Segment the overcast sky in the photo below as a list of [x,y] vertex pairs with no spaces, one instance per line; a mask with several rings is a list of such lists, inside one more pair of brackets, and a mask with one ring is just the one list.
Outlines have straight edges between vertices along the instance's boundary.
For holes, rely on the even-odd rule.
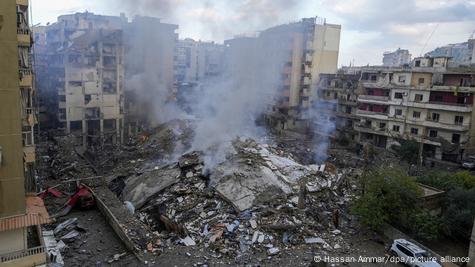
[[[123,12],[129,17],[139,14],[160,17],[163,22],[178,24],[180,38],[190,37],[195,39],[221,41],[231,38],[237,34],[257,32],[270,26],[298,20],[303,17],[312,17],[317,16],[326,18],[327,23],[342,24],[339,65],[347,65],[352,61],[356,65],[381,64],[383,52],[399,48],[408,48],[414,57],[441,45],[466,41],[475,29],[475,0],[31,0],[34,24],[41,23],[54,22],[58,15],[80,12],[87,10],[96,14],[117,15]],[[429,39],[432,32],[433,36]]]

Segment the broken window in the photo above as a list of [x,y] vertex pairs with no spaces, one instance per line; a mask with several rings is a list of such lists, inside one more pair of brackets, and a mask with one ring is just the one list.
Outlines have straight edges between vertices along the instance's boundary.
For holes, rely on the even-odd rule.
[[421,94],[415,94],[415,101],[417,102],[421,102],[423,99],[423,95]]
[[418,81],[419,86],[420,85],[424,84],[425,80],[424,78],[419,78]]
[[463,118],[465,117],[461,116],[455,116],[454,123],[457,125],[462,125],[463,123]]
[[438,132],[435,130],[429,130],[429,137],[435,138],[436,137],[437,137]]
[[404,83],[406,81],[406,77],[403,75],[402,75],[398,77],[398,81],[401,83]]
[[452,134],[452,143],[457,144],[460,142],[460,134],[454,134],[456,133]]
[[70,130],[73,131],[78,131],[82,130],[82,121],[71,121],[70,124]]
[[381,129],[385,129],[386,127],[386,123],[382,122],[379,123],[379,128]]
[[91,100],[91,95],[89,94],[85,94],[84,97],[84,102],[86,106]]
[[82,87],[82,81],[69,81],[69,85],[72,86],[78,87]]
[[417,111],[413,111],[413,118],[420,118],[421,112]]
[[86,108],[85,114],[85,118],[88,119],[99,119],[100,117],[100,109],[99,107],[95,107],[93,108]]
[[417,128],[411,128],[411,134],[417,135],[418,134],[418,130],[420,129]]

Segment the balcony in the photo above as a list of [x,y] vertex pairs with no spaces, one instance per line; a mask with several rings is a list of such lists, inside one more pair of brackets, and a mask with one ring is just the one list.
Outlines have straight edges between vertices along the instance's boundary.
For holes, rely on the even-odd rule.
[[388,119],[388,115],[387,113],[370,111],[366,110],[362,110],[358,109],[356,112],[356,115],[363,117],[371,118],[376,119],[382,120],[386,120]]
[[28,6],[28,0],[16,0],[16,3],[17,5]]
[[469,129],[469,125],[457,124],[452,124],[444,123],[437,121],[432,120],[428,118],[422,124],[427,127],[434,128],[443,129],[451,131],[460,131],[458,132],[468,131]]
[[300,94],[300,96],[307,97],[313,96],[312,95],[311,90],[309,89],[303,89]]
[[20,69],[20,84],[19,82],[20,87],[32,87],[33,77],[32,71],[28,69]]
[[434,85],[431,87],[431,91],[440,91],[461,92],[475,92],[475,86],[458,86],[440,85]]
[[36,158],[35,153],[35,147],[34,145],[31,145],[23,147],[24,161],[27,163],[31,163],[35,162]]
[[30,30],[28,29],[17,29],[17,39],[20,46],[30,46],[31,44],[31,39]]
[[382,102],[385,104],[390,104],[386,102],[390,101],[388,96],[384,96],[368,95],[361,95],[359,96],[358,97],[358,101],[363,102],[371,102],[369,103],[375,102],[379,103]]
[[36,264],[42,264],[46,263],[46,255],[44,246],[38,246],[36,247],[30,248],[23,250],[8,253],[0,255],[0,265],[4,266],[36,266]]
[[[462,104],[445,102],[431,101],[428,102],[428,103],[424,105],[427,108],[431,109],[444,110],[460,112],[471,112],[472,110],[472,105],[470,104]],[[416,106],[416,103],[414,103],[414,106]]]
[[24,108],[22,113],[23,117],[22,121],[24,126],[34,126],[37,122],[36,116],[35,115],[33,111],[33,108]]
[[308,77],[304,77],[302,83],[304,85],[310,85],[311,83],[311,79]]

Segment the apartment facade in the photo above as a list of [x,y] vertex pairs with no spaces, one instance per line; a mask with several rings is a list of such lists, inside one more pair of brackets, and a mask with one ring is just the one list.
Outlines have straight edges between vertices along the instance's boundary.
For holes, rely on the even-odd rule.
[[287,38],[279,41],[289,43],[287,48],[289,52],[282,72],[281,81],[281,85],[278,89],[278,95],[277,102],[274,109],[278,114],[282,114],[285,120],[281,120],[279,128],[286,129],[304,128],[309,126],[312,114],[311,109],[317,97],[314,90],[318,84],[320,74],[325,73],[329,74],[336,73],[337,68],[341,25],[327,24],[324,20],[317,18],[307,18],[295,23],[274,27],[262,32],[261,35],[272,35],[284,30]]
[[[357,92],[361,73],[355,73],[349,74],[341,73],[335,74],[321,74],[319,83],[317,89],[319,99],[327,108],[319,110],[319,113],[325,116],[324,120],[334,123],[335,131],[328,134],[332,137],[345,138],[348,140],[355,140],[358,136],[357,132],[354,130],[354,126],[361,120],[355,115],[358,104],[357,102],[358,96]],[[315,127],[314,131],[318,131],[319,127]]]
[[411,55],[407,49],[402,49],[398,48],[397,50],[390,52],[385,52],[383,55],[383,66],[394,67],[396,67],[410,64],[411,62]]
[[[89,12],[59,16],[57,22],[47,26],[36,27],[34,35],[36,44],[38,67],[37,65],[38,77],[37,82],[40,92],[40,116],[45,126],[62,129],[66,133],[75,136],[77,143],[86,146],[93,146],[116,143],[123,141],[124,107],[124,56],[123,33],[122,29],[127,22],[125,16],[116,17],[112,16],[100,16]],[[56,123],[50,121],[55,119]]]
[[198,41],[189,38],[181,40],[178,40],[175,51],[175,78],[178,83],[195,83],[206,78],[217,76],[222,73],[224,56],[224,45],[213,42],[206,42]]
[[33,103],[35,93],[33,80],[31,38],[29,23],[29,10],[28,1],[20,0],[8,0],[0,2],[0,14],[2,18],[2,25],[0,29],[0,52],[2,56],[0,78],[0,266],[34,266],[46,263],[46,255],[41,233],[40,225],[51,221],[41,199],[36,196],[36,183],[34,177],[35,148],[34,143],[34,129],[36,122],[36,114]]
[[361,75],[357,101],[358,107],[355,114],[360,120],[353,126],[358,135],[358,141],[362,143],[368,142],[380,147],[389,148],[403,140],[413,140],[419,143],[425,156],[450,161],[457,161],[465,154],[474,152],[475,141],[474,134],[473,98],[475,90],[475,73],[469,69],[448,69],[449,57],[425,57],[415,59],[411,68],[388,68],[380,67],[368,68],[362,71]]

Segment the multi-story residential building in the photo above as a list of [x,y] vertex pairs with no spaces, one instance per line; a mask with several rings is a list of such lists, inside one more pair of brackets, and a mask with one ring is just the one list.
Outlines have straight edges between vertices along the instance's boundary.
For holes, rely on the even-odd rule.
[[224,46],[213,42],[206,42],[198,41],[188,38],[183,40],[178,41],[175,53],[175,77],[178,83],[183,83],[197,82],[205,78],[216,76],[223,72]]
[[34,142],[34,131],[36,120],[33,102],[34,90],[32,63],[31,34],[29,26],[28,15],[29,10],[28,1],[20,0],[6,0],[0,2],[0,14],[2,18],[0,30],[0,52],[2,59],[0,77],[0,266],[36,266],[46,263],[46,255],[42,237],[40,225],[51,221],[41,199],[36,196],[36,182],[34,176],[35,151]]
[[125,44],[126,48],[125,57],[125,73],[128,83],[125,91],[126,97],[126,111],[125,126],[127,135],[134,135],[139,131],[142,125],[148,125],[161,120],[161,110],[167,101],[175,101],[176,93],[174,66],[174,54],[178,37],[177,30],[179,25],[163,23],[159,18],[136,16],[134,20],[127,25],[124,32],[126,36]]
[[38,65],[37,69],[39,76],[37,80],[40,92],[41,117],[45,126],[54,126],[49,119],[54,115],[59,128],[64,129],[65,133],[72,134],[77,137],[78,142],[85,146],[95,144],[114,143],[123,139],[124,101],[123,93],[124,87],[124,69],[123,64],[124,50],[122,29],[128,20],[122,14],[120,17],[96,15],[92,13],[86,12],[60,16],[57,22],[47,26],[35,27],[35,35]]
[[421,144],[422,149],[426,156],[435,158],[456,161],[464,152],[473,154],[475,143],[473,136],[473,97],[475,90],[475,73],[469,69],[451,69],[447,67],[449,58],[445,57],[424,58],[415,58],[412,68],[390,68],[378,67],[368,68],[362,71],[358,96],[358,108],[356,114],[361,121],[353,126],[359,134],[359,142],[370,142],[378,146],[387,148],[401,140],[414,140]]
[[475,53],[474,49],[475,39],[469,39],[468,41],[460,43],[450,44],[443,46],[437,48],[425,54],[426,57],[451,57],[449,64],[453,67],[459,66],[461,65],[466,66],[470,66],[471,64],[475,64],[475,59],[473,55]]
[[[357,90],[360,78],[360,74],[348,74],[339,73],[335,74],[321,74],[317,90],[320,102],[324,103],[327,108],[322,108],[318,111],[323,115],[327,116],[326,120],[334,123],[335,132],[330,132],[330,136],[348,138],[348,140],[355,140],[356,136],[356,133],[353,128],[356,123],[359,122],[359,118],[355,115],[357,107]],[[319,127],[315,127],[314,131],[318,131]]]
[[407,49],[402,49],[398,48],[397,50],[390,52],[385,52],[383,55],[383,66],[394,67],[396,67],[410,64],[411,60],[411,55]]
[[[304,128],[309,126],[311,104],[315,96],[313,90],[317,85],[320,73],[336,73],[337,67],[341,25],[327,24],[324,19],[316,18],[305,18],[298,22],[272,27],[259,33],[259,39],[267,40],[270,43],[277,43],[285,45],[281,48],[287,50],[287,57],[284,59],[285,65],[282,71],[281,79],[281,83],[278,89],[278,95],[274,109],[278,122],[278,128],[286,129],[299,128]],[[248,43],[253,38],[238,38],[240,43]]]
[[[41,117],[44,121],[42,125],[62,128],[66,133],[75,135],[83,145],[113,143],[122,141],[124,133],[135,133],[140,122],[156,115],[156,97],[162,97],[164,92],[169,92],[172,96],[174,87],[173,56],[177,39],[177,25],[162,23],[156,18],[136,16],[131,22],[122,14],[118,16],[104,16],[87,12],[60,16],[57,22],[47,26],[35,27],[35,35],[38,64],[37,68],[40,76],[37,81],[40,91]],[[57,123],[51,123],[51,115],[55,116]],[[125,80],[133,81],[126,89]],[[126,104],[125,94],[129,96]]]

